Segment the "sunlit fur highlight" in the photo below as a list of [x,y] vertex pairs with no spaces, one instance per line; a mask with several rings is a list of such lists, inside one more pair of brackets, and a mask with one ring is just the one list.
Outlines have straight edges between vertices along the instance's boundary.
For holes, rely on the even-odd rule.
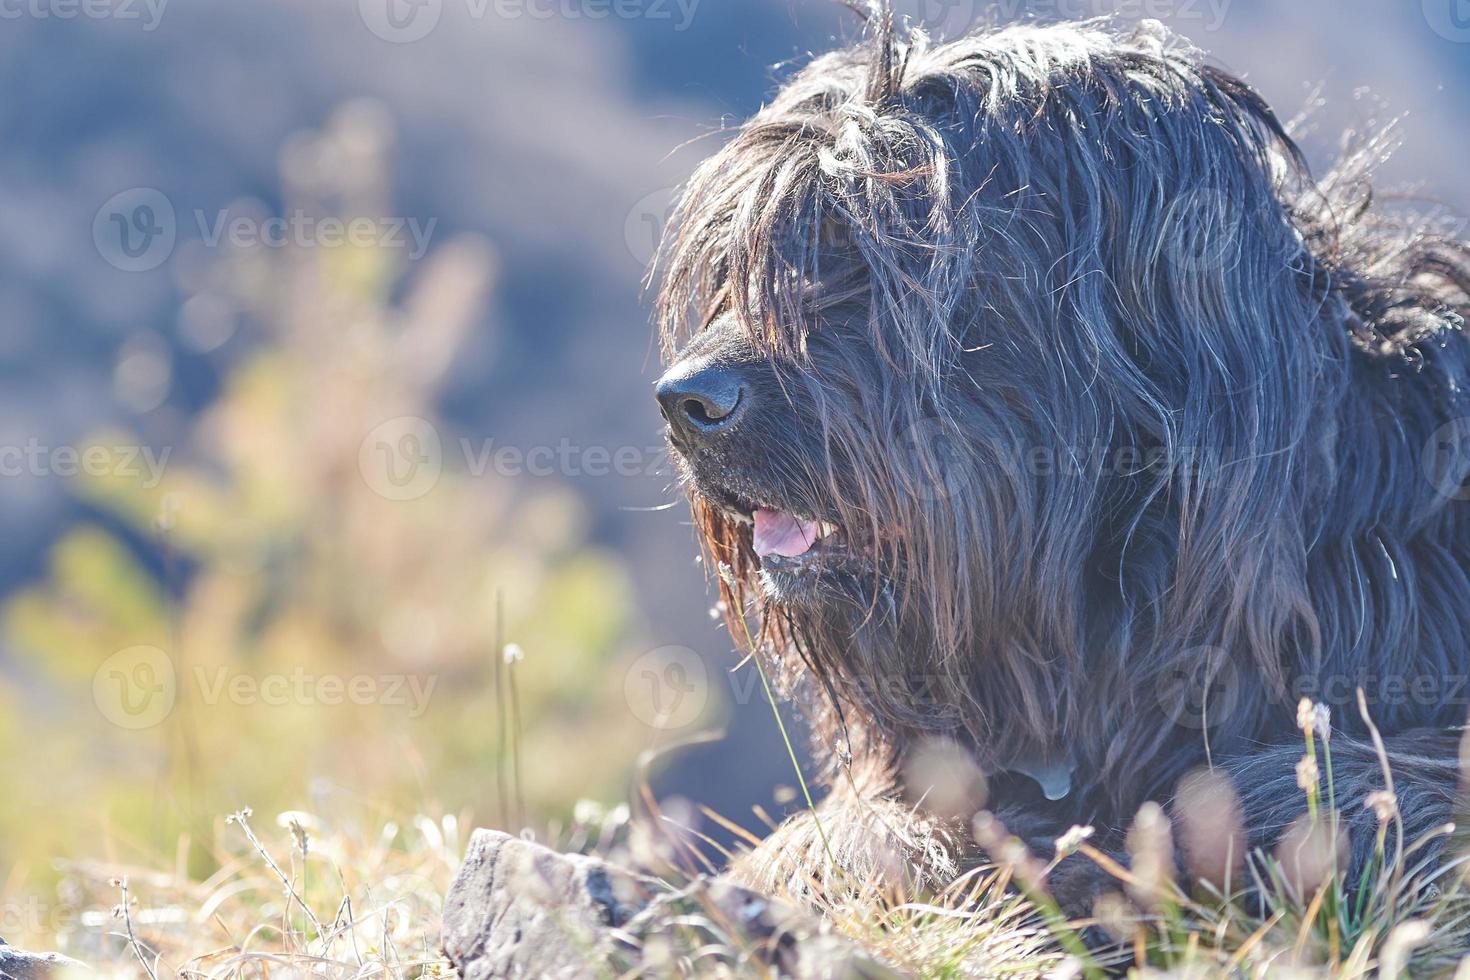
[[[880,15],[859,44],[815,58],[698,170],[685,188],[660,259],[659,322],[668,361],[724,316],[787,395],[797,433],[769,433],[746,481],[785,488],[787,499],[820,503],[877,549],[873,575],[842,583],[848,601],[793,610],[763,599],[748,530],[694,492],[695,523],[711,565],[731,570],[719,584],[736,639],[744,612],[758,623],[759,646],[814,717],[815,738],[840,793],[898,795],[904,754],[935,735],[961,742],[989,772],[1018,756],[1064,749],[1076,757],[1075,820],[1120,828],[1144,799],[1166,799],[1183,774],[1207,761],[1241,770],[1242,798],[1263,814],[1288,807],[1293,789],[1237,763],[1262,746],[1300,746],[1293,715],[1300,689],[1336,676],[1367,684],[1376,722],[1392,737],[1462,723],[1464,702],[1394,704],[1372,691],[1372,678],[1463,675],[1470,667],[1470,507],[1442,489],[1464,482],[1470,453],[1433,481],[1424,475],[1425,448],[1440,427],[1466,416],[1470,252],[1463,243],[1376,208],[1365,178],[1386,147],[1371,138],[1325,179],[1315,180],[1276,116],[1253,90],[1156,25],[1129,31],[1104,22],[1010,27],[939,44]],[[1153,462],[1037,475],[1016,458],[1036,446],[1057,454],[1137,449]],[[1230,695],[1215,718],[1171,694],[1179,676],[1215,675]],[[1345,738],[1364,734],[1355,706],[1332,705]]]

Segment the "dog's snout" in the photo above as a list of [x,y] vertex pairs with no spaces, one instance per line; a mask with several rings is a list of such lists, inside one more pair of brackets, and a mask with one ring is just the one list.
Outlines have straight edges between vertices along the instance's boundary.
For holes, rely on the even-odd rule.
[[676,365],[657,384],[656,393],[663,415],[676,434],[695,439],[707,438],[732,427],[748,406],[749,398],[748,387],[735,369],[712,364],[689,366]]

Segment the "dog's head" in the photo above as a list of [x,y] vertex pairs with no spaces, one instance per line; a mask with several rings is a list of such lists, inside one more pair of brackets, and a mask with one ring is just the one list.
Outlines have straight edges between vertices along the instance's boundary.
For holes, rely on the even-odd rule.
[[1353,357],[1403,358],[1415,333],[1445,326],[1403,281],[1376,284],[1348,269],[1342,230],[1321,217],[1332,211],[1273,114],[1253,91],[1155,27],[1122,36],[1096,24],[1016,27],[936,46],[882,24],[868,43],[816,59],[692,176],[665,247],[660,312],[669,366],[657,392],[711,561],[730,568],[722,584],[732,611],[762,596],[766,626],[794,641],[809,665],[858,678],[870,707],[899,724],[932,725],[937,703],[955,724],[984,727],[1000,701],[1041,730],[1054,730],[1067,698],[1133,699],[1134,690],[1066,690],[1098,658],[1132,656],[1160,671],[1179,648],[1242,645],[1275,670],[1287,646],[1311,646],[1315,625],[1303,565],[1343,462],[1335,432]]

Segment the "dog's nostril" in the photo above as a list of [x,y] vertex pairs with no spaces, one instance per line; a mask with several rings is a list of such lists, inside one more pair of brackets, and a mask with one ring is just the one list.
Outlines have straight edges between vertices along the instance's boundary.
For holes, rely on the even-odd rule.
[[697,422],[707,424],[714,420],[710,413],[703,403],[695,399],[688,399],[683,404],[684,411],[693,419]]
[[740,375],[733,368],[711,365],[695,371],[676,368],[658,384],[657,394],[664,416],[671,426],[689,436],[700,437],[711,435],[730,426],[743,409],[746,398],[746,388]]
[[705,426],[713,425],[728,417],[738,406],[740,397],[743,392],[737,392],[734,403],[729,405],[722,405],[700,398],[690,398],[685,400],[682,406],[685,413],[698,424]]

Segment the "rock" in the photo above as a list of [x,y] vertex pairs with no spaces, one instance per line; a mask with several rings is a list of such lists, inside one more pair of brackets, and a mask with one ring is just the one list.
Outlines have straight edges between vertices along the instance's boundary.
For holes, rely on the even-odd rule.
[[83,963],[56,953],[32,953],[12,947],[0,940],[0,980],[64,980],[72,976],[90,975],[92,971]]
[[704,965],[724,964],[737,974],[748,972],[792,978],[878,978],[896,975],[864,955],[814,916],[720,879],[698,878],[678,890],[593,857],[563,854],[500,832],[479,829],[472,835],[466,859],[450,888],[443,911],[443,949],[464,980],[496,978],[584,977],[592,971],[605,974],[670,975],[669,959],[698,948]]
[[563,854],[500,832],[478,829],[471,837],[465,861],[448,891],[443,911],[443,948],[465,980],[507,977],[577,976],[585,974],[588,963],[606,963],[618,950],[610,931],[623,925],[646,906],[659,885],[589,857]]

